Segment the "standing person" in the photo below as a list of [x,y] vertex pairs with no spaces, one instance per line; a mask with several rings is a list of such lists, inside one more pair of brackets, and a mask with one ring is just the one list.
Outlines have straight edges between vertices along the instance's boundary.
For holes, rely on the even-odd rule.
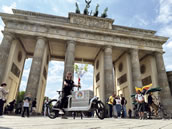
[[113,109],[114,97],[117,95],[113,94],[109,97],[108,105],[109,107],[109,117],[111,118],[112,117],[112,113]]
[[25,112],[27,112],[27,117],[29,117],[29,108],[31,100],[31,96],[30,93],[24,98],[23,103],[23,108],[22,117],[25,117]]
[[122,116],[120,117],[126,118],[127,116],[127,112],[126,108],[127,100],[126,101],[125,96],[124,98],[122,94],[120,95],[121,97],[121,104],[122,112]]
[[119,96],[118,96],[114,99],[116,100],[116,104],[117,116],[119,119],[121,116],[121,101]]
[[151,109],[154,110],[155,115],[159,114],[158,113],[158,107],[154,102],[152,96],[152,92],[150,92],[148,96],[148,100],[149,112],[149,118],[151,118]]
[[18,105],[17,103],[16,114],[21,114],[22,108],[22,101],[19,101]]
[[11,113],[12,113],[15,107],[16,101],[15,99],[9,103],[8,111]]
[[0,116],[4,115],[3,114],[3,109],[4,103],[6,102],[5,95],[6,97],[6,93],[7,95],[9,91],[5,90],[5,87],[8,85],[6,83],[2,83],[0,87]]
[[132,118],[132,110],[130,109],[129,108],[128,113],[129,118]]
[[49,99],[50,98],[46,97],[44,103],[44,118],[47,114],[47,106]]
[[36,98],[32,101],[31,112],[35,112],[36,110],[36,105],[37,103]]
[[[72,80],[72,73],[71,72],[67,72],[66,75],[66,77],[64,81],[63,94],[63,96],[61,102],[61,108],[66,108],[68,103],[68,97],[66,96],[71,95],[71,93],[73,89],[73,87],[80,87],[80,84],[77,85],[73,83],[75,82]],[[63,120],[64,119],[66,119],[68,118],[64,115],[62,115]],[[63,114],[63,113],[62,109],[59,113],[59,114]]]
[[142,95],[140,90],[138,90],[135,96],[135,98],[137,102],[138,103],[137,108],[139,115],[140,120],[141,119],[145,119],[144,118],[145,104],[144,103],[145,99],[144,101],[144,96]]

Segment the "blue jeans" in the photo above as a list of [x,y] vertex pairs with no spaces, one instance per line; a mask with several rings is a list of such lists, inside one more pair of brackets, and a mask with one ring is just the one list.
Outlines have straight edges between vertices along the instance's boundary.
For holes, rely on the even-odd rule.
[[127,117],[126,106],[127,105],[122,105],[122,109],[124,112],[124,117],[123,115],[124,118]]
[[120,117],[121,115],[121,105],[120,104],[116,104],[117,116]]
[[108,103],[109,109],[109,117],[112,117],[112,109],[113,105],[109,104]]

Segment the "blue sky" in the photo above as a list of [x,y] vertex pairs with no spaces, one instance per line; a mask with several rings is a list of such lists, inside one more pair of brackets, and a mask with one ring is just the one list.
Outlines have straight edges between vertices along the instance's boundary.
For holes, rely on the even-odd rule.
[[[171,52],[172,46],[172,0],[92,0],[91,6],[89,10],[94,10],[98,2],[99,6],[99,12],[103,12],[103,10],[108,6],[108,17],[116,20],[115,21],[114,24],[119,25],[133,27],[153,30],[157,31],[156,35],[164,36],[169,38],[166,44],[163,45],[163,48],[166,53],[164,55],[165,66],[167,71],[172,71],[172,50]],[[80,10],[83,11],[85,4],[85,0],[0,0],[0,12],[12,13],[11,8],[15,8],[25,10],[38,12],[67,17],[69,12],[75,12],[75,2],[78,1]],[[47,96],[54,97],[56,94],[56,90],[61,88],[63,71],[64,67],[64,63],[62,62],[51,61],[49,65],[47,87],[45,95]],[[93,67],[89,64],[89,70],[82,79],[83,89],[91,89],[93,84]],[[20,90],[24,90],[26,86],[31,63],[31,59],[27,59],[25,66],[21,85]],[[0,30],[3,30],[4,24],[0,18]],[[0,43],[2,39],[2,33],[0,33]]]

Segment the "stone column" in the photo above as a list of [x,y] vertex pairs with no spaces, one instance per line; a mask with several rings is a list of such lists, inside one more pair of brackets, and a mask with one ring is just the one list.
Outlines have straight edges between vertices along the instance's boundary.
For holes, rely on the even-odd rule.
[[38,37],[37,40],[34,52],[34,54],[33,58],[30,72],[27,85],[26,92],[26,96],[29,92],[31,93],[31,97],[34,98],[36,98],[39,85],[41,76],[41,74],[43,59],[44,52],[46,45],[46,39],[42,37]]
[[135,87],[140,87],[141,89],[142,85],[141,79],[140,66],[139,57],[138,53],[138,49],[132,49],[130,50],[131,62],[131,66],[132,80],[132,89],[130,90],[135,91]]
[[135,89],[133,85],[132,78],[132,72],[131,61],[131,57],[130,53],[127,52],[126,56],[127,70],[127,76],[128,84],[129,96],[129,102],[127,103],[129,108],[132,109],[134,108],[133,103],[132,105],[133,100],[134,99],[130,97],[131,95],[135,94]]
[[1,84],[4,78],[5,72],[7,68],[6,66],[7,66],[8,59],[9,55],[12,42],[14,38],[12,34],[10,33],[5,32],[3,33],[4,35],[3,39],[0,45],[0,84]]
[[152,74],[151,72],[152,80],[152,84],[154,87],[158,87],[158,78],[157,67],[156,63],[155,56],[151,55],[150,58],[151,69],[152,71],[151,70]]
[[112,47],[110,46],[106,46],[104,50],[104,95],[105,97],[103,101],[104,103],[108,97],[114,93],[114,85],[113,81],[114,83],[113,78],[114,80],[113,74],[113,70],[112,55]]
[[166,72],[163,59],[162,53],[158,52],[155,52],[155,57],[157,69],[158,75],[158,87],[159,85],[162,89],[162,91],[160,93],[160,99],[162,104],[167,108],[169,107],[170,110],[172,110],[172,100],[171,102],[172,98],[170,92],[168,81]]
[[69,71],[70,72],[74,75],[74,68],[75,54],[75,43],[76,45],[75,41],[70,41],[72,40],[68,41],[67,42],[67,46],[65,56],[64,72],[64,73],[63,77],[64,75],[63,79],[63,81],[65,77],[67,72]]

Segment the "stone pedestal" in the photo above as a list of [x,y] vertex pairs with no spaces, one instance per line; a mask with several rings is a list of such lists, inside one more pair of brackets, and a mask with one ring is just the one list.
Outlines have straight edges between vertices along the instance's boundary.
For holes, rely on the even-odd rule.
[[41,79],[41,74],[43,70],[43,65],[42,67],[43,61],[43,56],[45,51],[46,45],[46,40],[44,38],[40,37],[38,37],[36,44],[33,58],[30,72],[27,85],[26,92],[26,96],[29,92],[31,93],[31,97],[34,98],[38,97],[37,96],[38,87],[39,87]]
[[141,76],[140,69],[140,65],[138,51],[137,49],[131,49],[130,51],[131,61],[131,65],[132,79],[132,84],[133,88],[138,87],[142,88],[140,87],[142,87]]
[[[112,56],[112,48],[111,46],[107,46],[104,51],[104,90],[105,98],[103,99],[106,99],[114,93],[114,82],[113,77],[114,79],[113,75],[113,71]],[[106,101],[104,100],[103,100],[104,102]]]
[[9,33],[5,32],[7,33],[4,32],[4,36],[1,44],[0,45],[0,85],[2,82],[3,80],[4,82],[3,78],[4,80],[4,75],[7,68],[6,69],[9,55],[12,42],[13,38],[13,35]]

